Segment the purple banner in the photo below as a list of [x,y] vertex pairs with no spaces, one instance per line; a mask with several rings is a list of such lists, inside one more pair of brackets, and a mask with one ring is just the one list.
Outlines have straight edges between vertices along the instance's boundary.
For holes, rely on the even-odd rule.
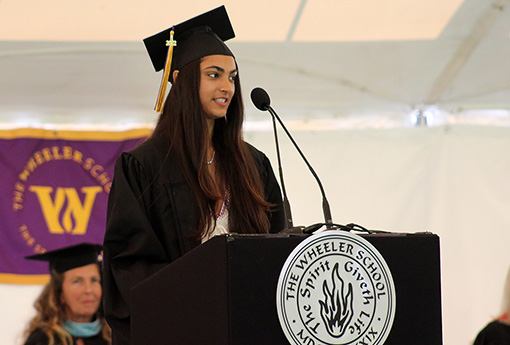
[[0,169],[1,173],[0,192],[0,283],[37,283],[35,277],[49,273],[47,264],[24,259],[25,256],[35,254],[81,242],[102,243],[105,229],[107,201],[112,180],[115,161],[121,153],[130,150],[139,144],[149,134],[149,130],[138,130],[123,132],[91,132],[51,131],[31,129],[9,131],[0,131]]

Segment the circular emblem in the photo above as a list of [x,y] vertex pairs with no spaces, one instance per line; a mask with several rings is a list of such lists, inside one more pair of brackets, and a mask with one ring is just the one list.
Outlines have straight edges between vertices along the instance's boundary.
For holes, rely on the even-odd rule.
[[68,245],[71,237],[75,237],[77,242],[79,237],[86,236],[88,240],[101,241],[102,237],[100,230],[104,228],[106,214],[102,205],[106,205],[111,184],[111,171],[97,162],[105,159],[98,153],[99,159],[87,155],[91,151],[95,153],[104,150],[99,144],[74,142],[72,146],[68,144],[63,144],[59,141],[42,142],[35,149],[30,146],[29,157],[20,155],[19,160],[26,159],[16,177],[13,194],[12,209],[17,214],[13,217],[17,222],[17,231],[27,246],[31,248],[34,254],[46,252],[48,246],[58,247]]
[[389,334],[395,314],[395,289],[390,270],[383,258],[373,245],[360,236],[347,232],[335,230],[330,230],[308,237],[294,249],[287,259],[280,274],[277,290],[277,311],[281,326],[291,345],[306,344],[342,345],[367,344],[374,345],[383,344]]

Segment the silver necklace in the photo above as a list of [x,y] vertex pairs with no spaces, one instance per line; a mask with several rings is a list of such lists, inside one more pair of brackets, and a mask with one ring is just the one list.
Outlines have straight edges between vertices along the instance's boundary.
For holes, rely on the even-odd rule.
[[212,157],[209,161],[206,161],[206,163],[207,165],[211,165],[213,163],[215,156],[215,150],[213,150]]

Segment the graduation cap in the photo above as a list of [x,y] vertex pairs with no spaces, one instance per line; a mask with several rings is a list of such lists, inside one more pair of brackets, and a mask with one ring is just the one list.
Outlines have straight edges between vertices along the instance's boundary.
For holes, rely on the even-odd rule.
[[164,70],[155,110],[159,113],[165,94],[167,82],[172,80],[173,71],[178,70],[190,62],[203,57],[211,55],[221,55],[234,56],[230,49],[223,42],[236,36],[235,35],[224,5],[217,8],[181,23],[143,40],[153,65],[156,71]]
[[100,261],[100,253],[103,245],[87,243],[81,243],[79,244],[50,251],[40,254],[24,257],[27,259],[32,260],[45,261],[49,262],[50,272],[54,270],[59,273],[62,273],[71,269],[99,262]]

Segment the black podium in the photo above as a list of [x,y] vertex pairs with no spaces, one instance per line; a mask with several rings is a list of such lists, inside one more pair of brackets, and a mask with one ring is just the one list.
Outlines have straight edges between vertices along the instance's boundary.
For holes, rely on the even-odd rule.
[[[278,279],[284,262],[295,247],[305,239],[306,235],[230,235],[216,237],[201,245],[133,288],[131,296],[131,345],[206,345],[289,345],[279,323],[276,307],[276,294]],[[378,234],[373,235],[361,235],[375,247],[385,259],[392,273],[396,292],[396,310],[393,325],[384,345],[442,345],[442,335],[439,238],[434,234]]]

